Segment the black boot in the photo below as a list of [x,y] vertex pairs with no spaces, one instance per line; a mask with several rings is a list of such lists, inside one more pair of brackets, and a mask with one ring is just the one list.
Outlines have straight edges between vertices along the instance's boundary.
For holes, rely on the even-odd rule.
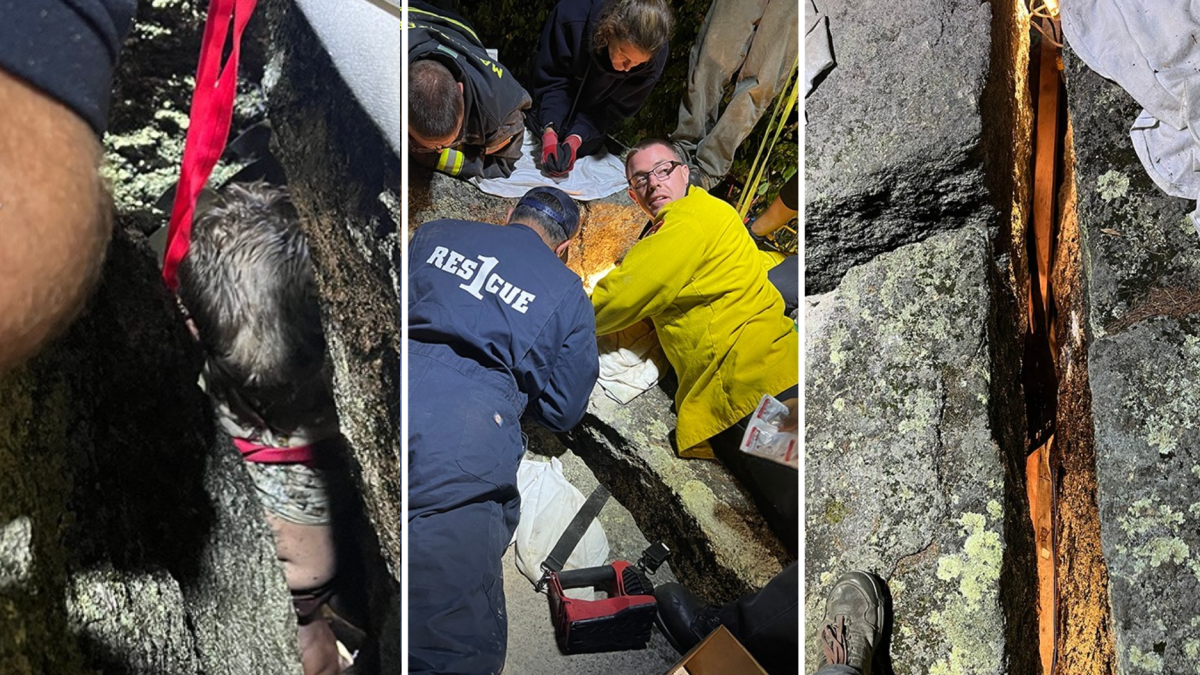
[[658,605],[658,610],[665,636],[675,649],[681,654],[687,653],[720,625],[718,606],[707,604],[678,583],[665,583],[655,588],[655,595]]

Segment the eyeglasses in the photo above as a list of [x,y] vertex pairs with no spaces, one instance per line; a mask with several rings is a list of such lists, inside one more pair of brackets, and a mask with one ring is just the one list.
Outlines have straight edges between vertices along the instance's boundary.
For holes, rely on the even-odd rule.
[[684,164],[678,161],[670,161],[664,164],[661,164],[650,171],[636,174],[629,181],[631,187],[636,190],[642,190],[648,186],[650,176],[655,177],[660,183],[665,181],[669,178],[676,168]]

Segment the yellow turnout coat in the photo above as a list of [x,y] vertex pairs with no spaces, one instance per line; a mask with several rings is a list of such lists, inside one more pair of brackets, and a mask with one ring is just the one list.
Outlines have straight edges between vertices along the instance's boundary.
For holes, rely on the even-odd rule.
[[693,185],[686,196],[663,207],[658,216],[658,230],[633,246],[621,264],[598,283],[592,296],[598,335],[619,331],[647,317],[653,321],[666,356],[678,374],[679,388],[676,395],[678,451],[682,457],[713,457],[707,440],[752,412],[763,394],[775,395],[798,382],[798,337],[794,323],[785,316],[782,297],[769,282],[760,254],[734,208]]

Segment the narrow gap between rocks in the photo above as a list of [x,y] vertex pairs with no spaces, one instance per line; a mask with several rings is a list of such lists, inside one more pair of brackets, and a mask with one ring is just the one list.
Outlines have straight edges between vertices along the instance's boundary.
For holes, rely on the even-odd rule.
[[1057,310],[1055,320],[1058,392],[1055,430],[1056,440],[1050,460],[1055,492],[1055,573],[1056,585],[1055,672],[1063,674],[1112,675],[1116,674],[1116,650],[1112,628],[1108,572],[1101,545],[1093,419],[1088,366],[1088,314],[1082,253],[1081,227],[1076,216],[1076,173],[1073,128],[1068,118],[1063,146],[1063,177],[1058,194],[1058,230],[1052,271],[1052,290]]
[[1061,40],[1056,21],[1035,16],[1031,18],[1031,45],[1029,53],[1029,80],[1034,112],[1032,169],[1033,177],[1033,203],[1026,235],[1029,271],[1027,329],[1023,363],[1023,385],[1026,401],[1028,455],[1026,465],[1027,488],[1034,531],[1038,581],[1037,613],[1039,628],[1039,652],[1044,675],[1054,672],[1057,587],[1055,576],[1055,488],[1051,464],[1055,442],[1058,384],[1056,368],[1058,349],[1055,321],[1058,310],[1053,292],[1051,266],[1056,246],[1056,195],[1062,178],[1063,144],[1065,133],[1065,93],[1061,73],[1061,48],[1055,39]]
[[1043,674],[1113,673],[1114,653],[1107,596],[1108,578],[1100,543],[1090,392],[1087,376],[1086,312],[1079,228],[1075,218],[1074,159],[1062,62],[1062,34],[1057,19],[1030,17],[1029,88],[1033,101],[1032,205],[1026,237],[1028,271],[1027,326],[1022,382],[1026,399],[1028,457],[1026,465],[1027,489],[1035,539],[1038,581],[1039,651]]

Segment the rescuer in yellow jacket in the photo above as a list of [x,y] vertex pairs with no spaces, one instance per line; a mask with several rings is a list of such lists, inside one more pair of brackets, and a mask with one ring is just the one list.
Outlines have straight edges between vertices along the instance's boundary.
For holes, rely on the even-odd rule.
[[665,353],[678,375],[676,444],[681,457],[714,457],[708,441],[754,411],[763,394],[777,395],[797,385],[799,340],[794,323],[785,316],[783,299],[768,280],[757,249],[736,211],[728,204],[687,183],[689,170],[670,144],[651,139],[637,144],[626,157],[630,197],[655,220],[650,234],[631,249],[621,264],[598,283],[592,296],[598,335],[616,332],[648,317],[653,321]]

